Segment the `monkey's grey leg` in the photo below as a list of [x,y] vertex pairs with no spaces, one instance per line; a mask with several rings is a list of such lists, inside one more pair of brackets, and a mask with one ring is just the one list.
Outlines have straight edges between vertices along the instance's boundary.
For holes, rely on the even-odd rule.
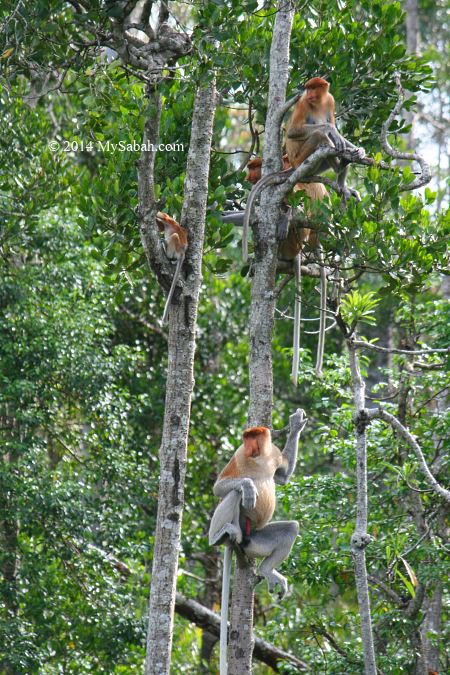
[[292,207],[288,206],[282,208],[282,213],[277,223],[276,234],[277,232],[277,240],[281,241],[285,240],[287,237],[289,225],[292,215]]
[[337,172],[337,181],[343,195],[343,200],[346,201],[352,196],[356,198],[358,201],[362,201],[358,191],[352,188],[350,188],[346,185],[346,181],[349,167],[350,163],[348,160],[340,158],[339,163],[339,169]]
[[242,532],[239,523],[239,514],[242,495],[240,491],[235,490],[231,490],[222,500],[216,508],[212,518],[209,530],[209,545],[219,545],[227,538],[238,543],[242,542]]
[[328,135],[328,134],[320,130],[315,130],[304,143],[299,158],[298,158],[301,164],[308,164],[308,175],[315,175],[329,168],[329,162],[330,158],[326,160],[320,159],[315,159],[311,160],[311,155],[313,155],[316,150],[322,147],[335,147]]
[[265,557],[260,565],[258,572],[267,579],[269,590],[272,593],[277,585],[280,587],[279,595],[280,599],[284,596],[287,591],[287,582],[284,576],[275,570],[288,556],[298,533],[299,527],[297,521],[280,521],[269,523],[266,527],[251,534],[249,542],[244,548],[245,553],[250,557]]
[[360,196],[356,189],[350,188],[346,185],[346,182],[350,161],[346,159],[335,157],[330,157],[322,162],[317,173],[321,173],[330,168],[334,170],[337,176],[337,182],[343,197],[344,202],[348,200],[352,195],[360,202]]

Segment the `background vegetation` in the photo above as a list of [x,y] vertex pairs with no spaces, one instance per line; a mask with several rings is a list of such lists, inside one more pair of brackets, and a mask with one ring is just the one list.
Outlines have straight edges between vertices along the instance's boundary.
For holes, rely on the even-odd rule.
[[[166,335],[159,322],[165,297],[148,272],[137,229],[137,153],[102,149],[98,142],[141,142],[146,99],[143,78],[89,38],[91,24],[106,32],[116,3],[93,2],[83,15],[74,10],[75,2],[2,3],[0,182],[0,543],[0,663],[5,673],[134,673],[142,669],[157,490],[157,451],[162,431]],[[342,213],[337,197],[321,210],[325,248],[347,259],[357,277],[346,311],[361,320],[360,334],[387,347],[440,348],[449,346],[450,320],[447,246],[449,227],[445,181],[448,66],[442,56],[447,34],[443,2],[419,1],[421,56],[406,52],[405,17],[399,2],[374,0],[298,3],[292,38],[290,95],[313,74],[327,75],[338,103],[340,129],[373,156],[380,152],[380,130],[397,98],[392,74],[399,70],[416,118],[391,127],[393,143],[404,147],[420,135],[422,153],[435,165],[433,186],[420,194],[398,193],[399,181],[411,179],[409,165],[394,173],[360,167],[352,170],[352,183],[364,197]],[[215,122],[189,452],[178,591],[216,610],[220,586],[219,559],[207,544],[206,533],[214,502],[210,486],[236,446],[247,413],[247,314],[250,281],[240,273],[240,232],[221,222],[218,214],[230,203],[244,200],[248,187],[237,165],[250,144],[246,110],[251,99],[256,128],[263,133],[268,77],[268,60],[274,12],[270,3],[213,0],[196,4],[170,3],[177,25],[191,34],[194,49],[164,85],[161,142],[184,144],[184,151],[157,154],[158,197],[166,212],[179,217],[195,85],[214,68],[221,99]],[[292,323],[279,315],[274,345],[275,426],[283,427],[294,406],[304,407],[308,414],[295,481],[280,490],[277,516],[299,520],[301,533],[283,570],[293,587],[289,597],[278,606],[262,585],[257,588],[256,633],[308,662],[312,673],[361,673],[359,623],[350,550],[355,513],[355,475],[350,376],[339,330],[328,333],[324,380],[317,381],[312,368],[317,336],[302,335],[301,381],[295,391],[289,382]],[[443,502],[427,486],[409,449],[379,422],[371,426],[369,447],[370,521],[369,572],[375,579],[371,597],[380,668],[386,673],[415,673],[417,658],[414,639],[420,632],[438,655],[441,673],[448,671],[448,539]],[[384,400],[420,440],[429,465],[441,482],[448,476],[448,358],[437,355],[416,359],[368,352],[363,361],[371,401]],[[202,630],[177,617],[173,673],[200,673]],[[305,316],[317,317],[315,281],[304,279]],[[427,633],[426,613],[438,596],[440,628]],[[291,312],[294,290],[287,285],[278,306]],[[415,613],[404,611],[420,587],[424,596]],[[204,672],[216,672],[216,652]],[[360,309],[367,300],[374,301],[370,313]],[[257,663],[255,673],[270,672]]]

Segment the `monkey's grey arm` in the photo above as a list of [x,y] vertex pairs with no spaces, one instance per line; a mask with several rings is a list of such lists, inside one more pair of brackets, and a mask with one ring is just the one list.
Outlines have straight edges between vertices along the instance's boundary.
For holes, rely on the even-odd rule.
[[323,124],[302,124],[298,127],[291,127],[287,133],[287,137],[291,138],[295,141],[300,141],[305,138],[309,138],[314,131],[323,131],[328,134],[330,126],[332,125],[327,122]]
[[324,123],[322,124],[302,124],[298,127],[291,127],[287,133],[287,137],[294,140],[302,140],[308,138],[314,132],[318,131],[322,131],[328,134],[334,126],[329,123]]
[[239,520],[241,502],[245,509],[251,509],[255,507],[256,503],[257,493],[256,486],[250,478],[244,478],[240,479],[219,479],[214,486],[213,491],[215,495],[222,497],[221,501],[216,508],[212,518],[209,530],[209,541],[210,545],[217,545],[226,542],[227,539],[239,543],[243,540]]
[[330,123],[324,123],[322,124],[304,124],[297,128],[292,128],[289,130],[287,135],[289,139],[300,140],[307,139],[311,134],[317,131],[321,131],[327,134],[337,149],[341,151],[347,149],[354,150],[354,159],[361,159],[365,156],[365,152],[363,148],[354,145],[349,140],[342,136],[334,125]]
[[286,484],[289,480],[295,468],[297,457],[298,441],[301,433],[307,422],[305,412],[301,409],[297,409],[295,413],[290,416],[290,429],[286,444],[282,452],[283,464],[275,471],[274,480],[277,484]]
[[239,543],[242,541],[242,533],[239,522],[239,518],[241,499],[241,493],[236,490],[232,490],[223,498],[216,508],[212,517],[209,530],[209,545],[218,545],[225,542],[227,539]]
[[245,509],[251,509],[255,507],[258,493],[254,482],[249,478],[230,479],[222,479],[217,481],[214,486],[213,491],[215,495],[223,498],[230,492],[234,490],[239,493],[239,498],[242,499],[242,504]]

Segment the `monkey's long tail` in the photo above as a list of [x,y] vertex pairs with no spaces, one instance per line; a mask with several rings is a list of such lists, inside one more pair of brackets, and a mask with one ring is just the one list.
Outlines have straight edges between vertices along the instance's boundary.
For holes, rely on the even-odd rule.
[[291,376],[294,387],[297,387],[299,364],[300,334],[301,325],[301,311],[302,307],[301,294],[301,252],[294,258],[295,280],[295,290],[294,313],[293,346],[293,355]]
[[166,302],[162,319],[163,324],[167,323],[168,315],[170,306],[177,283],[180,275],[181,267],[184,261],[184,255],[179,257],[177,263],[168,296]]
[[227,652],[229,597],[231,570],[232,548],[227,545],[224,550],[222,586],[221,611],[220,638],[220,675],[227,675]]
[[243,224],[242,241],[242,253],[243,261],[247,263],[248,257],[248,237],[250,218],[256,198],[261,190],[271,184],[278,184],[284,182],[292,174],[295,169],[292,168],[270,174],[261,179],[255,184],[250,192],[246,205]]
[[318,345],[317,350],[316,365],[315,369],[317,377],[321,378],[323,375],[323,362],[325,342],[326,313],[327,305],[327,277],[324,262],[323,249],[319,246],[317,251],[320,267],[320,306],[319,329]]

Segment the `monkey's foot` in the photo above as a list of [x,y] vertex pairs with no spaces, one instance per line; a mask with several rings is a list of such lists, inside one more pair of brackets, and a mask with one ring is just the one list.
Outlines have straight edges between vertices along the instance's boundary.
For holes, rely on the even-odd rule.
[[225,542],[227,538],[230,542],[240,544],[242,540],[242,532],[238,527],[231,523],[226,523],[216,534],[215,532],[212,538],[210,535],[209,544],[212,545],[219,545]]
[[358,147],[351,150],[351,154],[352,160],[359,160],[363,159],[366,155],[364,148],[360,147]]
[[283,241],[287,238],[288,232],[289,224],[292,217],[292,207],[288,206],[286,210],[282,214],[277,224],[276,230],[277,236],[278,241]]
[[268,583],[269,592],[272,594],[274,593],[277,586],[279,587],[278,595],[278,599],[281,600],[287,594],[288,586],[286,578],[275,570],[272,570],[268,572],[262,572]]
[[361,199],[360,195],[358,191],[352,188],[345,187],[343,191],[343,199],[344,203],[350,199],[350,197],[354,197],[357,201],[361,201]]
[[255,508],[258,492],[252,480],[248,478],[243,478],[241,486],[242,500],[242,504],[243,508],[247,510],[251,510]]

